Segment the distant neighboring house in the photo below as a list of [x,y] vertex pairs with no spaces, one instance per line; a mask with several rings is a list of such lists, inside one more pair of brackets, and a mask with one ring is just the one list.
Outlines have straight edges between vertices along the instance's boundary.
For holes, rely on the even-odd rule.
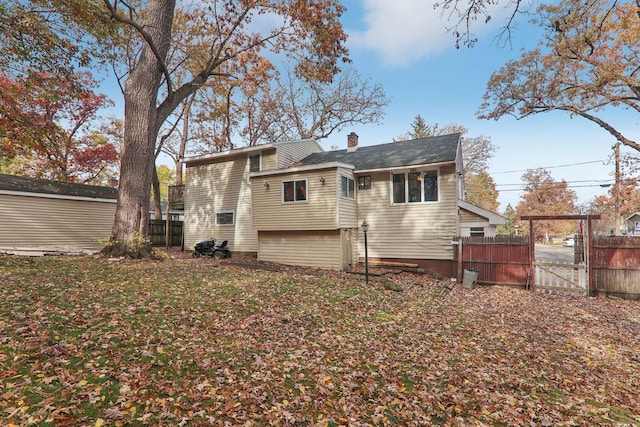
[[460,228],[459,235],[462,237],[474,236],[489,237],[495,237],[498,225],[505,224],[506,219],[502,216],[487,210],[469,203],[463,200],[458,200],[459,213],[460,217]]
[[99,248],[105,244],[111,234],[115,213],[118,189],[107,187],[67,183],[0,174],[0,247],[5,248],[20,246],[44,246],[63,245],[87,248]]
[[186,159],[187,175],[185,194],[185,243],[189,248],[202,238],[213,236],[228,241],[234,251],[255,253],[260,260],[315,267],[345,269],[364,258],[364,246],[361,225],[365,219],[369,225],[368,252],[370,259],[389,262],[415,263],[428,270],[450,275],[455,271],[453,237],[460,235],[495,235],[496,226],[505,222],[504,218],[461,200],[464,191],[460,134],[456,134],[371,146],[359,147],[357,134],[348,135],[348,149],[325,152],[313,141],[277,143]]
[[636,212],[629,216],[625,220],[625,224],[627,232],[627,235],[640,235],[640,212]]

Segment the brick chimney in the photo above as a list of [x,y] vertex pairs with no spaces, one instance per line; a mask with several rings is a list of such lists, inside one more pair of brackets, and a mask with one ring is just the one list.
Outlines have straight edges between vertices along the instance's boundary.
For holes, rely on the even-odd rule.
[[354,151],[357,149],[358,145],[358,136],[355,132],[351,132],[348,136],[347,152],[348,151]]

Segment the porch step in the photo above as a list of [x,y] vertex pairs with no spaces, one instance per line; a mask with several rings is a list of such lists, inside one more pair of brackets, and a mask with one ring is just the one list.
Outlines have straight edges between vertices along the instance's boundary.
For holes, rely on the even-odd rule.
[[[408,263],[385,261],[381,261],[369,260],[369,266],[379,268],[383,268],[398,269],[407,272],[421,274],[425,273],[425,269],[419,268],[418,264],[412,263]],[[359,264],[365,265],[365,260],[362,258],[359,259]]]

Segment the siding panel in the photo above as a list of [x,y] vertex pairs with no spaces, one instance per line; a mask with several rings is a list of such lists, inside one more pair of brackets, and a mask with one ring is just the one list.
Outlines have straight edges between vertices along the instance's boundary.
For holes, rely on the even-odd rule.
[[[337,180],[335,170],[315,170],[306,172],[292,173],[254,178],[252,186],[252,196],[254,203],[254,224],[256,229],[262,231],[291,230],[334,230],[338,228],[337,215]],[[307,193],[308,201],[300,203],[282,203],[282,187],[284,181],[298,180],[307,179]],[[269,182],[269,189],[264,186],[264,181]],[[321,183],[320,178],[324,178],[324,183]]]
[[[250,252],[257,252],[257,234],[253,228],[251,214],[251,192],[248,182],[248,157],[242,156],[230,161],[192,167],[187,168],[187,175],[185,189],[185,247],[192,248],[198,241],[212,237],[221,240],[228,240],[231,251]],[[233,211],[235,225],[216,225],[216,212]]]
[[[336,195],[338,202],[338,219],[340,228],[356,228],[359,226],[358,221],[358,208],[357,199],[359,195],[357,193],[357,180],[354,176],[352,170],[344,168],[338,168],[337,185],[337,190]],[[350,199],[341,197],[341,176],[345,176],[354,180],[354,185],[356,193],[356,199]]]
[[319,268],[340,269],[342,265],[341,260],[341,239],[339,230],[331,231],[302,231],[298,232],[284,231],[259,231],[259,243],[258,260],[272,262],[289,265],[298,265]]
[[[439,201],[432,203],[419,203],[393,206],[391,202],[391,177],[389,172],[371,173],[371,189],[358,192],[359,222],[365,218],[370,226],[368,234],[368,250],[371,257],[408,259],[406,258],[441,260],[452,260],[454,253],[452,241],[457,232],[457,223],[456,176],[454,166],[441,168],[439,176]],[[357,243],[358,257],[364,257],[363,234],[359,228]]]
[[5,247],[42,245],[46,246],[57,245],[65,245],[98,249],[105,245],[109,238],[114,222],[116,205],[115,201],[96,201],[0,194],[0,201],[0,246]]
[[323,152],[322,150],[315,140],[304,140],[299,141],[280,143],[275,144],[277,151],[277,163],[276,167],[279,169],[289,168],[296,162],[313,153]]

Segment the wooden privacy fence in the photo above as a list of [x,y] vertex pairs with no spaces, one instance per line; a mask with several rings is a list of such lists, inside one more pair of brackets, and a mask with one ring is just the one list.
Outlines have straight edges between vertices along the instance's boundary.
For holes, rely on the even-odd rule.
[[[166,245],[166,220],[149,220],[149,239],[154,246]],[[170,246],[181,246],[182,244],[183,221],[170,221],[170,239],[171,243]]]
[[530,249],[528,236],[508,236],[486,237],[473,236],[471,237],[462,237],[455,239],[458,243],[458,277],[462,277],[464,270],[478,270],[478,283],[528,287],[529,283]]
[[640,236],[631,237],[594,237],[591,258],[592,265],[592,285],[596,294],[613,295],[628,299],[640,299]]
[[[551,263],[536,263],[538,277],[532,278],[530,274],[530,248],[528,236],[499,236],[494,238],[480,237],[464,237],[455,239],[458,244],[457,258],[459,279],[464,274],[464,270],[478,270],[477,282],[485,284],[494,284],[538,288],[543,289],[550,286],[545,280],[542,268],[550,270],[550,266],[561,269],[573,269],[575,274],[566,277],[565,271],[554,270],[549,273],[555,276],[557,280],[568,281],[577,286],[559,286],[564,288],[571,287],[580,288],[580,292],[571,292],[586,295],[589,288],[592,295],[612,295],[627,299],[640,300],[640,236],[626,237],[594,237],[589,261],[590,278],[586,272],[588,264],[570,265],[563,265]],[[591,284],[586,287],[586,280]],[[554,288],[559,287],[552,283]],[[536,283],[531,283],[535,279]]]

